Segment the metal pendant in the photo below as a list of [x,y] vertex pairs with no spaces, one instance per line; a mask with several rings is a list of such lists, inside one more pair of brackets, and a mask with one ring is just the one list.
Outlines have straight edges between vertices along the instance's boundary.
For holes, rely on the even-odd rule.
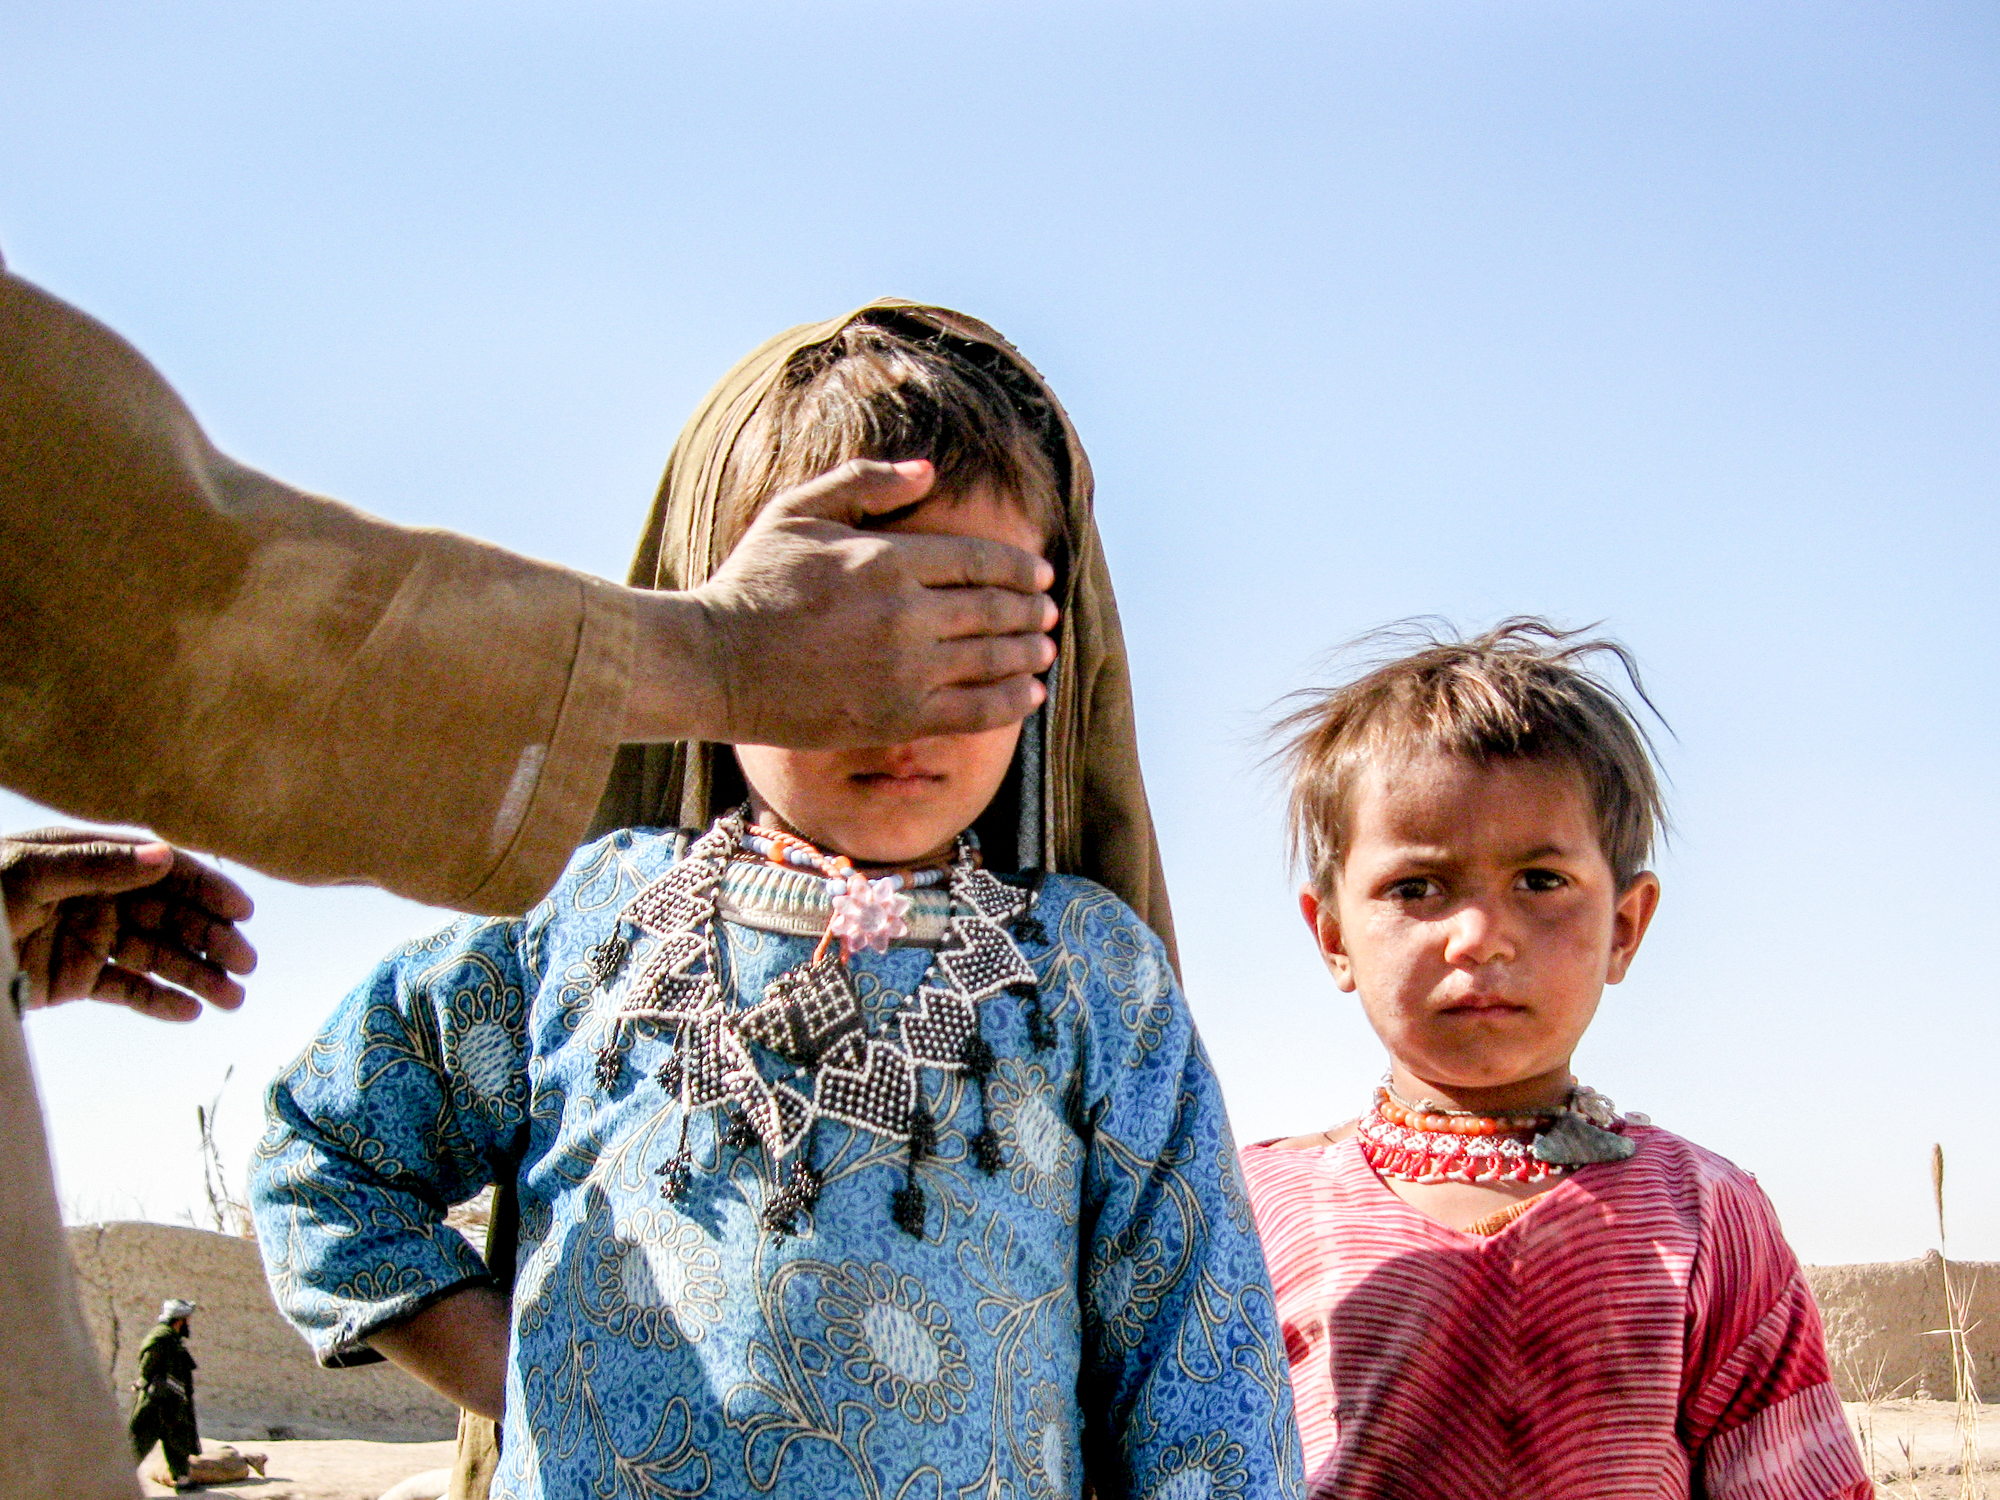
[[1574,1166],[1626,1160],[1636,1153],[1636,1143],[1627,1137],[1593,1124],[1573,1110],[1565,1110],[1547,1129],[1536,1136],[1530,1152],[1535,1159],[1555,1165]]

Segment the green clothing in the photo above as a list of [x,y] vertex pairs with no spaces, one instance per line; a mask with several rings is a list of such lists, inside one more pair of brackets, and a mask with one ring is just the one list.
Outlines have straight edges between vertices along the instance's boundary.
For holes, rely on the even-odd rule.
[[200,1450],[193,1398],[196,1362],[187,1350],[181,1335],[168,1323],[155,1324],[138,1352],[138,1397],[129,1425],[136,1458],[142,1458],[158,1442],[170,1473],[178,1481],[188,1476],[190,1458]]

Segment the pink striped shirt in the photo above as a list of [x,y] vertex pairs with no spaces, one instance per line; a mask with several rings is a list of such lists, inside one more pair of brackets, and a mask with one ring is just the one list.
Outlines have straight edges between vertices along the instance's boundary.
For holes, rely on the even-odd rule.
[[1590,1500],[1698,1496],[1726,1500],[1857,1500],[1874,1494],[1831,1382],[1818,1310],[1768,1201],[1748,1173],[1663,1129],[1626,1125],[1640,1149],[1629,1161],[1582,1167],[1495,1235],[1480,1238],[1447,1228],[1399,1200],[1369,1167],[1355,1140],[1303,1151],[1252,1145],[1242,1155],[1287,1342],[1312,1496],[1353,1500]]

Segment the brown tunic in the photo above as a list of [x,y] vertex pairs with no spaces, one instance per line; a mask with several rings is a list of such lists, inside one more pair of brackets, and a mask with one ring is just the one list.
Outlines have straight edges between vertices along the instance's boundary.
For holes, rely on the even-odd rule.
[[449,533],[401,528],[291,488],[217,453],[177,395],[132,347],[87,316],[0,269],[0,783],[74,816],[149,826],[164,837],[300,883],[370,882],[419,900],[480,913],[520,913],[552,884],[585,831],[612,763],[632,666],[630,597],[604,582]]

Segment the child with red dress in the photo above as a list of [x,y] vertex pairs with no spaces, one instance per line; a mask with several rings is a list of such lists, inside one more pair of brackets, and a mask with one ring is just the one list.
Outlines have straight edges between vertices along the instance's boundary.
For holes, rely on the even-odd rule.
[[1312,1496],[1357,1500],[1708,1496],[1744,1500],[1844,1500],[1873,1494],[1831,1381],[1819,1314],[1770,1204],[1747,1172],[1575,1083],[1569,1062],[1606,985],[1623,979],[1658,903],[1659,880],[1644,867],[1663,808],[1646,741],[1619,694],[1586,665],[1594,653],[1624,651],[1519,619],[1471,640],[1437,640],[1311,702],[1288,720],[1293,848],[1308,876],[1300,906],[1338,988],[1356,995],[1391,1058],[1388,1078],[1358,1122],[1245,1149],[1243,1159],[1284,1325]]

